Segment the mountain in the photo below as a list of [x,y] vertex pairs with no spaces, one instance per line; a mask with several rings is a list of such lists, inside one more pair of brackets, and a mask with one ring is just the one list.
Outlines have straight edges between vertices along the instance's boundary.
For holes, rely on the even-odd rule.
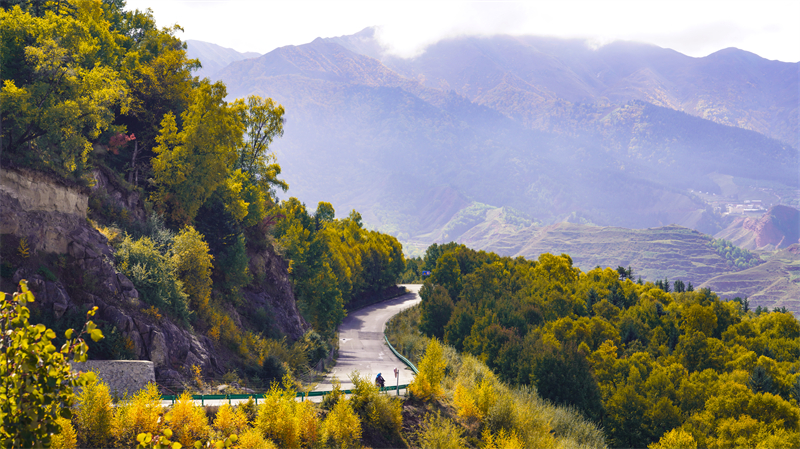
[[[798,203],[800,156],[780,129],[796,129],[796,107],[797,65],[768,61],[746,52],[726,50],[704,58],[691,58],[673,51],[643,44],[619,43],[592,50],[580,41],[519,37],[461,38],[440,42],[415,59],[403,60],[383,54],[369,29],[355,35],[316,40],[304,45],[282,47],[260,57],[233,62],[218,73],[232,98],[255,94],[272,97],[286,108],[285,135],[273,144],[291,194],[312,206],[323,199],[341,205],[340,215],[357,208],[369,226],[397,235],[411,255],[435,241],[454,239],[483,221],[490,211],[502,220],[511,217],[543,226],[566,221],[616,227],[647,228],[679,224],[713,235],[727,227],[733,218],[725,213],[729,204],[756,194],[764,206]],[[728,122],[708,111],[707,104],[726,111]],[[739,112],[746,109],[761,121],[752,122]]]
[[186,40],[187,48],[187,56],[191,59],[199,59],[203,67],[194,72],[194,75],[203,78],[207,77],[215,81],[217,73],[232,62],[247,59],[259,57],[262,54],[254,52],[248,52],[242,53],[232,49],[224,47],[211,43],[195,40]]
[[[752,130],[800,148],[800,137],[797,132],[800,64],[766,60],[752,53],[734,48],[724,49],[702,58],[694,58],[654,45],[632,42],[615,42],[596,48],[589,47],[585,41],[531,36],[496,36],[482,37],[467,36],[443,40],[429,47],[417,58],[409,60],[380,54],[381,60],[390,68],[410,78],[421,80],[426,86],[454,91],[479,104],[487,104],[511,117],[518,117],[533,127],[546,130],[555,126],[548,118],[561,102],[605,105],[610,108],[634,99],[680,111],[718,123]],[[365,30],[350,49],[357,52],[370,47],[365,43],[370,30]],[[334,38],[345,45],[355,39]]]
[[760,218],[739,217],[726,228],[718,233],[714,237],[725,239],[742,248],[749,249],[769,250],[785,248],[800,242],[800,211],[790,207],[779,205],[771,208]]

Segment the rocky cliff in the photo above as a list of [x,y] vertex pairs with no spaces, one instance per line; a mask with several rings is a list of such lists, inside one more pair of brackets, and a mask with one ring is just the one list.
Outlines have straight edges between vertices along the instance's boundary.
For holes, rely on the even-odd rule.
[[785,248],[797,243],[800,238],[800,211],[788,206],[779,205],[771,207],[761,218],[748,218],[744,217],[736,219],[725,229],[716,234],[714,238],[720,238],[728,240],[742,248],[750,250],[773,250]]
[[[0,190],[0,231],[3,272],[2,289],[9,292],[21,279],[27,279],[36,299],[36,308],[58,320],[72,312],[95,306],[99,309],[95,319],[120,333],[137,359],[153,361],[157,380],[170,383],[180,381],[189,375],[188,369],[195,365],[200,366],[207,375],[222,372],[218,359],[227,359],[226,348],[173,322],[167,317],[159,318],[145,312],[149,306],[141,300],[133,283],[114,267],[113,249],[106,238],[86,218],[90,195],[110,199],[134,219],[144,218],[142,203],[137,193],[128,191],[105,172],[96,171],[94,190],[68,186],[38,173],[3,169]],[[307,326],[298,313],[285,262],[273,253],[266,251],[251,255],[251,270],[255,273],[264,273],[262,287],[246,290],[247,298],[270,310],[281,333],[295,339],[302,335]],[[21,249],[24,242],[29,251]]]

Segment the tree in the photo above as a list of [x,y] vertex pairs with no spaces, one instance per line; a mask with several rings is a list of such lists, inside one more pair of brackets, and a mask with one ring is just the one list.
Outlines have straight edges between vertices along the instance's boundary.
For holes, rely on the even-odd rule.
[[[156,190],[151,197],[161,211],[168,212],[168,216],[176,223],[188,224],[192,223],[199,209],[217,190],[230,180],[238,155],[237,150],[241,145],[243,128],[239,108],[230,106],[224,100],[227,94],[224,84],[220,82],[211,84],[205,79],[194,91],[192,103],[181,116],[183,125],[180,131],[174,114],[167,113],[161,123],[161,131],[157,138],[158,146],[153,150],[157,155],[152,161]],[[243,219],[247,212],[247,204],[241,199],[230,198],[226,206],[239,213],[238,220]],[[237,190],[235,179],[229,189]],[[241,183],[237,188],[241,192]]]
[[178,277],[183,282],[184,290],[195,309],[199,310],[205,308],[210,298],[212,286],[211,273],[213,257],[209,253],[209,248],[202,235],[191,226],[187,226],[175,236],[171,250],[171,259]]
[[33,16],[16,6],[7,10],[0,8],[0,78],[4,81],[0,89],[0,125],[2,136],[3,158],[12,157],[17,163],[46,168],[62,175],[75,174],[81,175],[86,168],[93,141],[113,123],[115,107],[120,107],[123,112],[128,109],[127,85],[110,63],[114,60],[106,55],[115,53],[116,44],[98,2],[79,2],[73,14],[63,15],[48,13],[39,17]]
[[425,283],[420,291],[420,295],[422,299],[421,308],[420,325],[420,330],[429,335],[440,339],[444,338],[444,330],[454,309],[454,305],[446,289],[438,284],[434,286],[429,283]]
[[[30,312],[26,304],[35,300],[25,280],[19,283],[19,292],[10,297],[0,291],[0,444],[4,447],[33,447],[40,444],[48,447],[53,433],[61,431],[57,418],[71,418],[71,407],[75,399],[73,388],[87,383],[94,374],[75,374],[71,372],[69,363],[86,361],[88,348],[82,337],[87,334],[96,342],[104,336],[92,321],[87,321],[78,336],[71,328],[65,332],[66,341],[59,351],[51,342],[56,336],[55,332],[40,324],[34,326],[28,323]],[[87,318],[93,316],[97,308],[96,307],[87,314]]]
[[276,105],[272,99],[253,95],[248,97],[246,101],[238,100],[237,104],[242,105],[238,109],[245,128],[246,137],[243,144],[238,148],[238,157],[233,168],[241,170],[248,175],[250,182],[265,191],[273,193],[276,186],[286,192],[288,185],[285,181],[276,178],[281,172],[281,168],[275,161],[275,154],[269,151],[269,146],[275,138],[283,135],[284,109],[281,105]]

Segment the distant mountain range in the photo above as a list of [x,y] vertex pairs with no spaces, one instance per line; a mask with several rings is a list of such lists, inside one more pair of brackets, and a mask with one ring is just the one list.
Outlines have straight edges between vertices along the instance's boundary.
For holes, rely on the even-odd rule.
[[[229,98],[244,97],[253,93],[274,98],[286,108],[285,136],[274,143],[291,195],[314,207],[318,201],[332,201],[340,216],[358,209],[367,225],[397,235],[409,255],[420,254],[430,243],[457,240],[474,247],[535,258],[537,251],[556,251],[562,222],[580,225],[580,234],[598,237],[605,229],[632,228],[623,232],[620,242],[632,237],[624,232],[658,234],[663,231],[634,231],[643,228],[671,229],[677,224],[712,236],[725,230],[728,237],[747,239],[745,231],[731,230],[739,210],[776,205],[800,207],[800,133],[798,131],[799,64],[770,61],[732,47],[697,59],[658,46],[620,41],[593,50],[584,42],[557,38],[495,36],[447,39],[431,46],[419,58],[403,59],[385,54],[370,28],[354,35],[317,40],[303,45],[283,47],[255,58],[189,42],[206,68],[232,60],[213,75],[228,85]],[[687,255],[686,267],[651,265],[632,243],[621,258],[642,266],[645,276],[679,276],[700,283],[727,272],[724,263],[702,275],[689,269],[697,263]],[[601,263],[578,246],[563,245],[584,264]]]
[[258,57],[262,54],[254,52],[248,52],[242,53],[235,50],[210,43],[194,40],[186,40],[187,48],[187,56],[191,59],[197,59],[201,61],[202,68],[196,71],[194,75],[204,78],[216,79],[217,72],[233,62]]

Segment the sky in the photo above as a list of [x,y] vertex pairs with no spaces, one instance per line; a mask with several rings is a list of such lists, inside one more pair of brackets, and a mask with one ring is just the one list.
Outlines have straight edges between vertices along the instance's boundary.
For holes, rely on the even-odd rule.
[[185,31],[178,37],[210,42],[242,52],[249,51],[265,53],[282,46],[308,43],[318,37],[330,37],[353,34],[369,26],[378,26],[378,37],[387,52],[406,58],[421,54],[427,46],[444,38],[465,35],[483,35],[502,34],[548,36],[585,39],[590,46],[599,46],[617,40],[640,41],[672,49],[694,57],[702,57],[724,48],[734,47],[752,52],[768,59],[790,62],[800,62],[800,1],[796,0],[670,0],[608,0],[470,1],[410,0],[400,1],[378,0],[365,1],[269,0],[127,0],[127,9],[151,9],[159,26],[181,25]]

